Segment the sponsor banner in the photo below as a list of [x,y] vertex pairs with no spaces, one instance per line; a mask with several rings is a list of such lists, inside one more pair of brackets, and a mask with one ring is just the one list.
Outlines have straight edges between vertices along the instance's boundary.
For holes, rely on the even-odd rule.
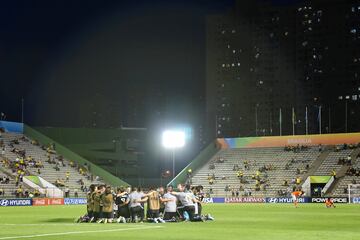
[[202,202],[207,203],[224,203],[225,201],[225,199],[223,198],[203,198]]
[[[293,203],[293,198],[287,197],[274,197],[270,198],[266,198],[266,203]],[[311,202],[311,199],[306,197],[300,197],[302,198],[298,198],[298,202],[301,203],[307,203]]]
[[222,149],[233,148],[251,148],[278,147],[282,147],[288,145],[298,145],[296,144],[305,145],[314,145],[316,146],[320,144],[325,145],[335,145],[347,143],[348,144],[357,144],[360,140],[360,133],[342,133],[338,134],[309,135],[282,136],[258,137],[231,138],[218,138],[217,141],[218,145],[220,145]]
[[32,205],[33,204],[34,206],[38,206],[55,205],[64,205],[64,199],[62,198],[35,198],[34,197]]
[[225,203],[263,203],[265,202],[265,198],[249,197],[233,197],[231,198],[225,198]]
[[48,205],[48,202],[46,198],[34,198],[32,202],[32,205],[35,206],[43,206]]
[[64,205],[64,199],[62,198],[48,198],[48,204],[51,205]]
[[5,132],[22,133],[23,133],[24,124],[22,123],[14,122],[4,121],[0,121],[0,128],[4,128],[5,130]]
[[64,204],[67,205],[78,205],[87,204],[87,199],[85,198],[65,198],[64,200]]
[[0,207],[15,206],[31,206],[32,204],[32,199],[28,198],[24,198],[20,199],[0,199]]
[[[346,197],[330,197],[331,200],[335,203],[348,203],[348,198]],[[314,203],[325,203],[325,202],[327,198],[323,197],[318,197],[320,198],[311,198],[311,202]]]
[[360,197],[353,197],[352,199],[352,203],[359,204],[360,204]]

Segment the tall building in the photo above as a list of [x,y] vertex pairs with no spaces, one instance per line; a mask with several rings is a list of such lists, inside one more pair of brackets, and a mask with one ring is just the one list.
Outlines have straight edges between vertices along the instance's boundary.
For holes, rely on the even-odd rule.
[[360,111],[358,100],[360,96],[360,83],[358,74],[360,73],[359,45],[360,41],[360,3],[356,1],[311,1],[294,4],[278,5],[268,1],[242,1],[238,0],[231,12],[225,15],[213,15],[207,17],[207,86],[206,90],[207,132],[209,138],[224,137],[304,134],[308,133],[349,132],[360,131],[360,126],[358,122]]

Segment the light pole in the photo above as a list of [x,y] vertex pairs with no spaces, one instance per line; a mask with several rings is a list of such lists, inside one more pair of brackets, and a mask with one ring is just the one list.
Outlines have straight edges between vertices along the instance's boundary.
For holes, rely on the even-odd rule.
[[182,148],[185,144],[185,134],[183,131],[175,130],[167,130],[163,132],[162,137],[162,144],[164,148],[169,149],[172,151],[172,160],[173,164],[172,169],[172,175],[174,179],[175,177],[175,149],[180,148]]

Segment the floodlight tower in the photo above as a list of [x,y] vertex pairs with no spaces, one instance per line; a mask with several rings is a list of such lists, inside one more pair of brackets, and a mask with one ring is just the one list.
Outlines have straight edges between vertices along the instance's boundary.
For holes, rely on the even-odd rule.
[[162,144],[164,148],[169,149],[172,151],[172,160],[173,164],[172,168],[172,175],[174,179],[175,177],[175,151],[176,149],[184,147],[185,143],[185,134],[183,131],[175,130],[167,130],[163,132],[162,137]]

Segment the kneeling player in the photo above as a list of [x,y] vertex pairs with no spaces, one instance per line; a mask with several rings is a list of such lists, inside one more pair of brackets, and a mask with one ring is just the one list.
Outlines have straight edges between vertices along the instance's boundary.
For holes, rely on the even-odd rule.
[[325,200],[325,204],[326,208],[332,208],[330,207],[336,208],[336,207],[333,202],[330,198],[328,198]]
[[106,186],[106,189],[104,193],[101,197],[101,201],[103,205],[102,210],[102,218],[103,216],[102,222],[107,223],[111,223],[113,219],[113,213],[114,197],[111,191],[111,187],[110,186]]
[[298,199],[304,195],[305,193],[302,191],[294,191],[293,193],[292,191],[292,195],[291,193],[293,199],[294,205],[297,209],[298,205]]
[[126,188],[120,187],[117,193],[115,202],[118,207],[117,214],[117,221],[118,223],[123,222],[121,223],[126,223],[127,220],[130,219],[130,213],[128,203],[129,205],[129,195],[125,189]]
[[159,216],[160,202],[160,198],[159,193],[154,189],[156,188],[150,188],[150,190],[146,195],[145,193],[142,199],[142,200],[136,202],[147,202],[148,211],[147,212],[147,220],[156,223],[160,223],[158,222],[164,223],[165,221]]
[[189,217],[190,222],[191,221],[203,221],[203,220],[198,214],[197,209],[197,205],[194,204],[198,202],[198,201],[191,192],[185,192],[186,189],[184,185],[180,184],[178,184],[178,188],[179,192],[171,192],[171,194],[177,197],[182,206],[178,208],[178,210],[181,216],[184,216],[185,211]]
[[167,188],[167,191],[161,199],[161,202],[165,203],[164,217],[163,219],[167,222],[176,222],[177,220],[177,198],[173,195],[171,194],[173,190],[173,188],[170,184]]
[[144,195],[143,193],[139,192],[137,187],[132,187],[131,192],[129,195],[129,206],[131,218],[131,222],[138,222],[138,221],[142,222],[144,217],[144,209],[141,203],[141,200]]

